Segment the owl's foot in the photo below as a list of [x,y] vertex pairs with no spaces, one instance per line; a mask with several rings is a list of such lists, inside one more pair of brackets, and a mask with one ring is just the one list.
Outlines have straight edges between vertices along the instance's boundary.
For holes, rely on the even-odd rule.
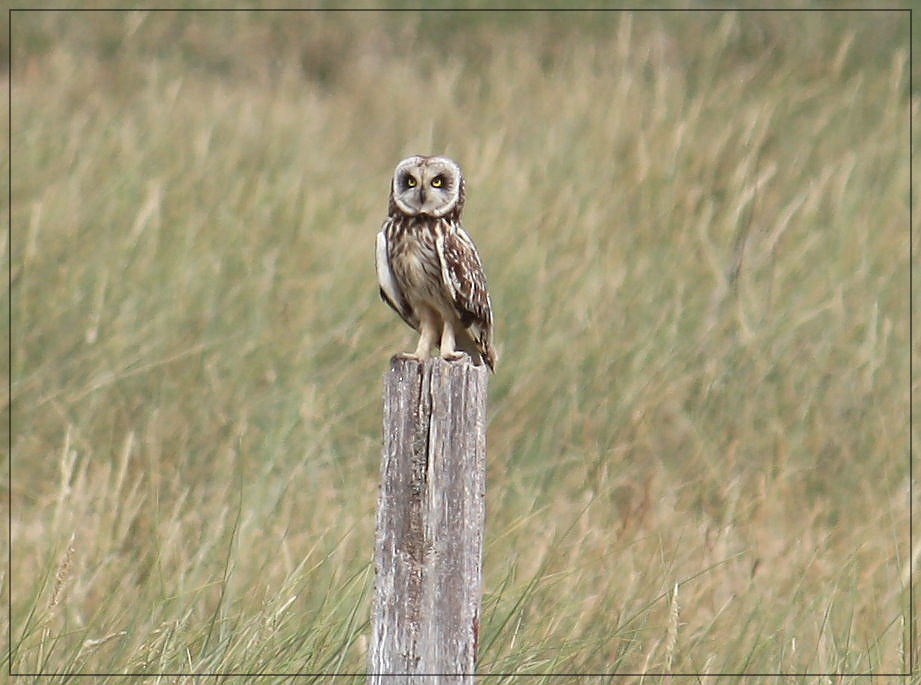
[[449,361],[460,361],[468,356],[465,352],[456,350],[450,351],[443,351],[441,354],[442,359]]

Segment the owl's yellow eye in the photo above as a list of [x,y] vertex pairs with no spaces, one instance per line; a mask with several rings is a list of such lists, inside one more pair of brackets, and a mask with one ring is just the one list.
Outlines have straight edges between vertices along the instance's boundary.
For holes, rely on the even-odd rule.
[[406,185],[411,188],[416,187],[417,183],[416,179],[412,176],[407,176],[406,181]]
[[431,183],[432,187],[439,188],[443,186],[444,181],[443,177],[439,175],[434,178]]

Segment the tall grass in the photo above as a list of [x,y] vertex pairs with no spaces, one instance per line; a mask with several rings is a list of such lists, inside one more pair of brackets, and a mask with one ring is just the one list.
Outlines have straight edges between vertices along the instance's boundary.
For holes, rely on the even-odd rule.
[[373,570],[370,565],[380,440],[380,379],[389,355],[414,345],[410,331],[378,300],[371,255],[393,164],[409,153],[446,153],[462,163],[470,185],[465,221],[484,257],[496,314],[501,364],[491,382],[484,603],[479,664],[485,682],[515,682],[517,673],[621,673],[627,682],[655,682],[657,673],[896,673],[909,662],[909,506],[908,427],[909,334],[909,123],[918,119],[910,94],[906,13],[567,13],[563,14],[18,12],[12,15],[11,428],[11,663],[13,672],[73,673],[352,673],[363,682]]

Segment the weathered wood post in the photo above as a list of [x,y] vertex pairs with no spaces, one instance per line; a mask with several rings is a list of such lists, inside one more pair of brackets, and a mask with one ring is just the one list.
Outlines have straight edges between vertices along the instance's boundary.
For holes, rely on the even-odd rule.
[[482,546],[485,515],[486,401],[488,371],[467,361],[450,362],[437,358],[421,361],[399,356],[392,358],[389,371],[384,375],[382,467],[374,551],[375,575],[368,683],[372,685],[455,683],[473,684],[474,677],[481,594]]

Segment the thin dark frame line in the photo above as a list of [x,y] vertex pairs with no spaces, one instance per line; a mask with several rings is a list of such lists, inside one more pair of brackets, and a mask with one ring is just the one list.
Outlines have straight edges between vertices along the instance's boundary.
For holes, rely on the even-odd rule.
[[13,636],[12,631],[12,506],[12,405],[13,401],[12,394],[12,268],[12,134],[12,9],[8,9],[8,171],[8,232],[7,236],[8,284],[8,340],[7,359],[8,363],[7,384],[7,410],[8,414],[7,447],[7,471],[9,483],[7,505],[8,540],[6,585],[8,600],[7,612],[8,618],[7,670],[11,675],[12,669]]
[[[337,13],[351,12],[358,13],[386,12],[403,13],[476,13],[480,12],[551,13],[599,13],[606,12],[662,13],[697,12],[711,12],[760,13],[775,12],[794,13],[817,12],[840,12],[847,13],[912,11],[908,8],[896,6],[868,7],[805,7],[771,8],[758,7],[728,8],[724,6],[678,7],[619,7],[615,8],[581,7],[436,7],[429,8],[415,7],[352,8],[342,7],[278,7],[264,8],[242,7],[190,7],[167,6],[142,9],[146,12],[191,12],[204,13],[227,12],[314,12]],[[91,8],[87,7],[51,7],[23,8],[9,10],[35,12],[119,12],[134,11],[134,8],[106,7]]]
[[106,676],[133,677],[211,677],[215,678],[234,677],[256,678],[261,677],[329,677],[352,678],[373,675],[392,677],[428,677],[473,676],[477,678],[502,677],[602,677],[606,676],[629,677],[741,677],[906,677],[912,674],[901,672],[794,672],[781,674],[770,672],[714,672],[710,673],[680,672],[541,672],[525,673],[516,672],[458,673],[372,673],[363,672],[341,673],[307,672],[230,672],[217,673],[159,672],[103,672],[52,674],[41,672],[19,672],[10,674],[19,677],[39,677],[51,675],[62,675],[68,677],[102,677]]
[[[909,257],[908,263],[909,277],[909,427],[908,435],[909,469],[909,546],[908,553],[909,575],[909,619],[908,674],[913,675],[915,671],[915,643],[916,635],[914,593],[914,536],[913,485],[914,479],[913,466],[912,427],[913,415],[913,396],[914,358],[912,341],[914,340],[913,321],[914,304],[913,299],[912,238],[913,214],[913,138],[912,115],[913,73],[913,44],[912,35],[913,9],[909,7],[909,61],[908,70],[909,82],[908,105],[909,157]],[[902,640],[906,639],[903,631]]]

